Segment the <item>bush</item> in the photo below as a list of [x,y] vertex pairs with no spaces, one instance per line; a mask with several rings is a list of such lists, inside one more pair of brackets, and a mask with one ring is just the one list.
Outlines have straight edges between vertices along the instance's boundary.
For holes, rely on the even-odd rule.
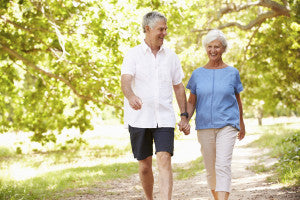
[[273,125],[269,126],[263,126],[264,134],[258,139],[247,146],[252,147],[267,148],[271,150],[268,154],[268,156],[279,160],[271,167],[266,168],[262,165],[255,165],[248,168],[257,173],[262,170],[271,171],[271,170],[275,173],[274,176],[268,178],[268,180],[272,182],[274,181],[282,183],[293,186],[300,186],[300,129],[288,129],[281,125]]
[[294,185],[294,184],[299,186],[300,184],[300,140],[299,135],[300,137],[300,132],[296,132],[290,136],[280,142],[285,147],[283,153],[282,151],[280,156],[278,164],[274,165],[276,166],[276,170],[278,174],[280,182],[285,183],[290,183]]
[[7,147],[4,147],[0,146],[0,158],[4,157],[8,157],[14,155],[13,151]]

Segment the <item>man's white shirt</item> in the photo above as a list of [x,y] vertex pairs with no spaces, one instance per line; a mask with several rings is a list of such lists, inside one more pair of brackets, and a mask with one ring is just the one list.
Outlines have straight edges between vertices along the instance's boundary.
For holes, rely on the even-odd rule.
[[172,102],[173,100],[173,85],[177,85],[181,83],[184,76],[178,56],[172,51],[166,47],[162,46],[155,57],[148,45],[143,41],[141,44],[130,49],[124,58],[121,70],[121,74],[128,74],[133,76],[132,87],[133,92],[142,100],[142,108],[139,110],[135,110],[131,108],[127,99],[124,99],[124,120],[125,126],[129,125],[133,127],[145,128],[168,127],[175,127],[176,121]]

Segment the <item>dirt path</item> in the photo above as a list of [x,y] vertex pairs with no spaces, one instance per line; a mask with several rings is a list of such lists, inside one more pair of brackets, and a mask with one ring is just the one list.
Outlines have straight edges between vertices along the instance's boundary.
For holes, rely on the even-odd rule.
[[[258,157],[261,157],[264,152],[257,149],[244,147],[245,145],[257,138],[257,135],[248,136],[242,141],[237,142],[234,152],[232,166],[232,192],[229,199],[236,200],[300,200],[300,193],[299,189],[289,190],[285,190],[280,184],[271,184],[266,182],[266,177],[270,176],[270,174],[256,174],[246,169],[247,167],[252,165],[257,162]],[[82,194],[66,199],[69,200],[137,200],[144,199],[143,192],[139,182],[139,176],[136,174],[125,180],[116,180],[105,183],[105,184],[97,185],[92,188],[81,188],[76,191]],[[173,200],[206,200],[211,199],[206,184],[206,178],[204,172],[203,174],[199,174],[192,178],[187,180],[178,180],[174,179],[173,196]],[[195,159],[200,156],[199,145],[196,141],[195,135],[191,135],[184,140],[175,141],[175,151],[173,159],[173,163],[184,163]],[[157,172],[155,167],[154,171],[155,175],[155,184],[154,191],[155,199],[159,199],[158,195],[157,178]],[[261,164],[271,164],[272,160],[268,160]]]

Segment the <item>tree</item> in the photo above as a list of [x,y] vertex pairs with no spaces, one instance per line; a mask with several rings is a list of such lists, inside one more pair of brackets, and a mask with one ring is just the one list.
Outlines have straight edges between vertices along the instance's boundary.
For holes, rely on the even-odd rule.
[[62,132],[63,128],[78,127],[82,133],[86,130],[92,128],[90,121],[92,109],[102,109],[106,106],[113,106],[118,114],[121,115],[122,99],[119,84],[120,67],[124,49],[136,43],[134,30],[139,25],[135,20],[127,21],[124,13],[130,13],[131,6],[114,1],[110,3],[103,1],[68,1],[44,0],[40,1],[30,0],[2,0],[0,6],[0,67],[1,81],[0,96],[0,132],[11,131],[26,131],[34,133],[32,140],[42,142],[55,141],[54,131]]
[[120,69],[124,54],[129,48],[138,44],[143,37],[141,26],[141,18],[147,11],[156,10],[165,13],[168,19],[169,34],[166,39],[166,44],[176,51],[179,55],[186,75],[184,82],[186,83],[194,69],[206,63],[207,58],[201,44],[202,36],[213,28],[222,29],[228,37],[232,47],[225,56],[226,60],[240,70],[245,89],[243,95],[246,107],[252,106],[253,102],[265,102],[262,109],[272,114],[276,106],[281,105],[291,109],[299,109],[297,102],[299,98],[299,3],[295,0],[260,0],[256,1],[240,0],[238,4],[234,0],[220,1],[189,0],[181,1],[177,0],[163,1],[159,0],[143,1],[139,0],[107,1],[90,0],[86,1],[76,0],[57,1],[53,0],[0,0],[0,132],[13,131],[24,131],[34,133],[32,139],[39,142],[55,141],[54,131],[60,133],[64,128],[77,127],[82,132],[92,128],[91,115],[94,109],[98,112],[107,106],[111,106],[115,109],[116,115],[121,118],[123,96],[120,89]]
[[[274,115],[278,107],[284,107],[294,111],[299,110],[300,84],[299,51],[300,43],[299,39],[300,23],[299,18],[300,14],[299,9],[299,2],[294,0],[286,1],[285,0],[279,1],[266,0],[250,1],[220,1],[217,0],[213,1],[197,1],[187,5],[186,12],[181,12],[182,15],[181,20],[189,25],[182,30],[188,29],[192,34],[184,34],[176,38],[187,37],[191,43],[186,42],[186,45],[182,45],[184,40],[177,41],[174,46],[181,46],[180,53],[187,79],[189,78],[192,71],[207,62],[207,59],[204,51],[201,47],[201,39],[208,31],[215,28],[222,29],[228,37],[231,47],[229,51],[225,56],[225,60],[239,69],[245,90],[242,94],[245,106],[250,112],[254,107],[257,111],[257,117],[262,119],[263,113]],[[197,4],[198,13],[193,7]]]
[[294,15],[287,19],[280,17],[270,20],[268,26],[261,26],[257,33],[253,43],[249,47],[246,59],[244,63],[247,67],[243,75],[248,88],[246,89],[248,104],[256,99],[264,102],[262,108],[265,113],[275,114],[276,107],[282,105],[295,111],[299,109],[300,91],[300,63],[299,59],[300,55],[300,37],[299,39],[300,25],[299,20],[297,21],[296,16]]

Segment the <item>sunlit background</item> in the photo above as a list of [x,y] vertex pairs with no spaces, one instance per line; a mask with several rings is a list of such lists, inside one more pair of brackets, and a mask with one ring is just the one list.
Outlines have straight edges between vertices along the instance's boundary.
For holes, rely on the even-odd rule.
[[[272,173],[271,177],[266,178],[269,183],[275,184],[274,188],[286,187],[290,188],[299,187],[300,173],[299,153],[300,107],[300,39],[299,2],[295,0],[282,1],[244,0],[237,1],[175,0],[152,0],[148,1],[134,0],[64,0],[1,0],[0,6],[0,199],[62,199],[84,193],[80,188],[88,188],[85,193],[90,194],[94,186],[106,188],[109,181],[129,178],[137,174],[137,163],[132,156],[128,132],[123,123],[123,97],[120,87],[120,70],[124,55],[130,48],[139,44],[144,37],[141,25],[143,14],[156,9],[165,14],[168,19],[168,34],[163,44],[176,52],[180,59],[185,76],[183,82],[185,86],[194,69],[204,65],[208,60],[202,44],[203,37],[210,29],[219,28],[224,32],[228,40],[229,48],[223,56],[224,61],[239,70],[244,89],[241,95],[243,103],[247,135],[244,141],[237,141],[237,148],[259,148],[264,154],[261,160],[273,159],[269,164],[252,163],[247,169],[257,174],[264,172]],[[185,180],[204,172],[203,164],[192,119],[193,132],[186,137],[176,129],[175,152],[173,159],[176,180]],[[174,100],[175,113],[178,120],[178,107]],[[249,191],[254,191],[259,188],[252,187]]]

